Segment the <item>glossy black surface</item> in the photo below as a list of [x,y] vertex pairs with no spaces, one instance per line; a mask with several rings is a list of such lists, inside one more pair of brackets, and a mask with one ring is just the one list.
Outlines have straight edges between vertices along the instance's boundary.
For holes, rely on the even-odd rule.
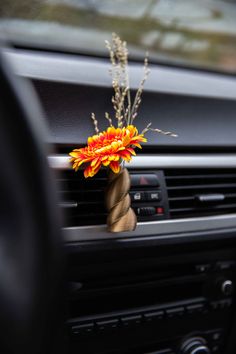
[[[148,136],[148,143],[144,146],[151,148],[165,147],[174,150],[177,148],[190,148],[185,152],[189,152],[196,148],[205,148],[210,150],[214,147],[218,147],[225,148],[230,147],[234,149],[236,146],[235,131],[236,122],[235,118],[236,102],[233,100],[193,97],[189,96],[152,93],[146,91],[143,96],[142,105],[139,115],[135,122],[141,131],[150,122],[152,122],[153,127],[173,131],[178,134],[178,138],[173,138],[164,136],[151,132]],[[97,116],[101,130],[106,128],[106,121],[104,118],[104,112],[108,111],[112,114],[112,107],[111,102],[112,90],[96,86],[81,86],[83,85],[57,83],[42,81],[36,81],[35,86],[46,112],[51,134],[48,138],[53,143],[69,145],[71,146],[76,145],[85,144],[87,137],[94,134],[94,128],[90,118],[91,114],[91,109]]]

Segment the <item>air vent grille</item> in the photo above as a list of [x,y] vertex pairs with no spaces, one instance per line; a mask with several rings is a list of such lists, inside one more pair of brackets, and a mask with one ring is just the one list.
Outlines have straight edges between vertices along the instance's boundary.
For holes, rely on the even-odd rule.
[[[60,204],[65,212],[65,226],[81,226],[106,224],[107,213],[104,198],[107,185],[107,170],[102,170],[92,178],[85,179],[81,170],[76,173],[72,170],[66,170],[62,171],[58,179],[59,185],[58,187]],[[161,220],[169,217],[168,210],[167,196],[165,187],[163,171],[141,171],[139,170],[130,172],[131,182],[130,198],[132,206],[137,215],[138,221],[148,221]]]
[[104,191],[107,184],[107,174],[105,170],[101,170],[96,176],[95,178],[84,179],[82,171],[75,172],[71,170],[66,170],[61,173],[59,180],[59,198],[61,205],[65,211],[66,217],[66,226],[96,225],[106,223],[106,211],[104,201]]
[[170,218],[176,218],[197,217],[211,215],[227,214],[236,212],[236,170],[202,169],[180,169],[176,170],[166,170],[165,173],[169,204]]

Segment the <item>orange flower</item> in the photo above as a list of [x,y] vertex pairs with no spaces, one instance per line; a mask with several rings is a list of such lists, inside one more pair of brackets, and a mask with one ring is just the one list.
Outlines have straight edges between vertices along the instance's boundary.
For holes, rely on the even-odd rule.
[[84,171],[85,178],[94,176],[98,172],[102,165],[105,166],[109,166],[114,173],[118,173],[120,170],[120,162],[124,159],[127,163],[132,159],[132,155],[136,155],[134,149],[136,147],[141,148],[140,142],[145,142],[148,140],[141,134],[139,135],[136,127],[130,124],[129,126],[121,128],[110,127],[101,133],[88,138],[87,145],[86,147],[78,149],[74,149],[70,154],[73,165],[73,168],[76,172],[83,163],[87,163],[88,165]]

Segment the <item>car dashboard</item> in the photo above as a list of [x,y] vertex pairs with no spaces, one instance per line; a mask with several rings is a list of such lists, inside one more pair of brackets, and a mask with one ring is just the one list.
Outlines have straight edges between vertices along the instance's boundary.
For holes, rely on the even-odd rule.
[[[155,64],[151,65],[151,74],[143,98],[143,104],[137,124],[140,131],[149,120],[154,127],[177,132],[178,138],[150,134],[146,145],[127,167],[130,171],[131,181],[130,197],[138,219],[137,229],[132,232],[108,233],[105,225],[107,212],[104,206],[104,192],[108,175],[103,169],[92,180],[85,180],[81,171],[74,173],[71,168],[68,154],[72,148],[84,146],[87,137],[94,132],[89,118],[92,107],[98,117],[111,108],[109,98],[111,94],[110,80],[107,74],[108,60],[104,58],[16,49],[6,50],[6,55],[16,74],[32,82],[43,107],[45,120],[50,130],[46,140],[56,148],[48,157],[49,164],[54,171],[58,194],[58,203],[64,215],[62,225],[67,261],[66,273],[68,289],[66,305],[65,337],[69,353],[94,353],[99,354],[120,353],[161,354],[234,353],[235,309],[234,289],[236,269],[236,142],[235,138],[236,80],[232,76]],[[137,88],[141,74],[141,63],[131,61],[132,91]],[[105,128],[102,117],[99,121],[101,129]]]

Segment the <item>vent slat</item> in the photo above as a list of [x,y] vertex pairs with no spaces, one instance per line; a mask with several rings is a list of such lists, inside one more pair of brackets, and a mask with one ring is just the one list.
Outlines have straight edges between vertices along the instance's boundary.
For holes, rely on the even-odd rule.
[[204,175],[202,174],[198,175],[194,174],[192,175],[188,175],[170,176],[166,176],[166,180],[171,181],[171,180],[175,180],[192,179],[208,179],[212,178],[216,179],[231,178],[235,178],[236,180],[236,173],[234,174],[220,174],[216,175],[212,174]]
[[86,195],[97,193],[104,193],[104,190],[100,189],[88,190],[79,191],[77,190],[65,190],[61,189],[59,193],[62,194],[71,194],[81,196],[84,194],[84,191],[86,192]]
[[176,190],[197,189],[205,189],[222,188],[235,188],[236,190],[236,183],[229,184],[225,184],[221,183],[223,184],[213,184],[195,185],[187,185],[189,186],[184,185],[171,187],[167,187],[167,190]]
[[232,204],[224,205],[219,205],[209,208],[207,208],[207,207],[203,209],[199,208],[182,208],[174,209],[170,209],[170,212],[180,212],[185,211],[183,212],[188,211],[204,211],[218,209],[224,209],[231,208],[229,209],[236,208],[236,203]]
[[[178,170],[166,170],[165,173],[171,218],[175,218],[198,217],[210,215],[216,215],[228,213],[236,213],[236,170],[231,169],[227,170],[213,169],[202,169],[198,170],[194,169],[180,169]],[[220,200],[210,200],[206,202],[200,202],[198,196],[200,195],[207,196],[213,194],[221,194],[225,197]]]
[[[169,197],[169,201],[173,202],[184,201],[190,201],[195,200],[195,196],[186,196],[182,197]],[[232,198],[236,198],[236,193],[224,193],[225,198],[227,199]]]
[[195,200],[195,197],[193,196],[189,196],[191,197],[169,197],[169,202],[187,201],[191,200],[189,201]]

